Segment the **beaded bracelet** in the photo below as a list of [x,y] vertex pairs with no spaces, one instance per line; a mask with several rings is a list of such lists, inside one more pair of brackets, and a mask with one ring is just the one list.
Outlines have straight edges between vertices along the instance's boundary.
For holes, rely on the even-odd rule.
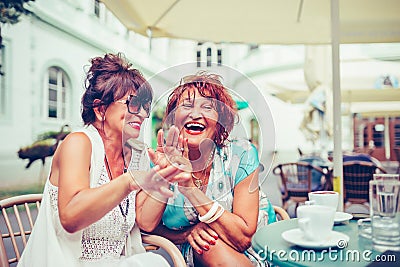
[[202,216],[199,215],[198,217],[199,221],[204,222],[209,220],[214,216],[218,209],[218,208],[220,205],[218,202],[214,201],[213,200],[213,204],[212,206],[208,212]]
[[209,224],[215,221],[220,218],[223,214],[225,210],[222,206],[223,205],[218,204],[219,209],[220,208],[213,217],[206,221],[204,222],[208,224]]

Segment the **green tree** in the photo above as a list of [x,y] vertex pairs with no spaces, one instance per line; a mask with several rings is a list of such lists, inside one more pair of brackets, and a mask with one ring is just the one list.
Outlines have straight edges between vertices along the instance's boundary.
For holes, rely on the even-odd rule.
[[[19,21],[19,17],[23,14],[30,14],[31,12],[27,9],[24,6],[24,4],[36,0],[0,0],[0,49],[2,46],[2,39],[1,28],[3,24],[15,24]],[[1,61],[0,64],[0,74],[2,74],[1,69]]]
[[15,24],[19,21],[19,17],[23,14],[30,14],[31,12],[27,9],[24,6],[24,4],[36,0],[1,0],[0,3],[0,45],[2,44],[1,31],[1,26],[4,24]]

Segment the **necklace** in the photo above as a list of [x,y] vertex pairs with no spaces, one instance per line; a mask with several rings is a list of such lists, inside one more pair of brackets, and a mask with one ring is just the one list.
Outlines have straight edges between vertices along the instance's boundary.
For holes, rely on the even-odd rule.
[[[127,222],[127,217],[129,210],[129,198],[127,195],[126,200],[126,202],[125,211],[124,211],[120,202],[119,205],[118,204],[121,213],[124,219],[124,221],[121,227],[121,234],[123,237],[127,237],[129,232],[129,226]],[[106,153],[104,159],[106,165],[107,171],[111,181],[113,178],[112,174],[108,161],[108,160]],[[126,172],[125,161],[124,162],[124,173]],[[123,153],[122,156],[124,156]]]
[[[203,179],[206,175],[207,170],[208,166],[212,159],[214,154],[214,150],[209,156],[207,160],[201,173],[201,177],[203,177]],[[191,174],[191,176],[194,180],[194,183],[197,188],[201,188],[203,185],[203,181],[201,178],[195,176],[193,171]]]
[[[197,188],[201,188],[203,185],[203,181],[201,180],[202,179],[197,177],[193,174],[195,173],[191,173],[192,178],[194,179],[194,183]],[[203,173],[202,174],[203,176]]]

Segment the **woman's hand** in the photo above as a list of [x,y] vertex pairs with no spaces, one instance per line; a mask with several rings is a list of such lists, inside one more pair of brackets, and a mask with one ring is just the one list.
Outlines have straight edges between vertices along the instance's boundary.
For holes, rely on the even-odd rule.
[[209,250],[211,246],[215,245],[218,238],[218,234],[206,224],[201,222],[197,224],[191,229],[191,231],[187,237],[188,242],[196,253],[201,254],[205,251]]
[[142,189],[150,194],[159,194],[164,197],[170,197],[174,195],[170,188],[171,183],[178,182],[184,182],[191,177],[187,174],[185,175],[181,174],[182,172],[179,167],[171,165],[164,168],[161,168],[157,165],[150,170],[150,172],[133,170],[129,170],[127,174],[131,176],[132,183],[130,189],[135,190]]
[[158,165],[162,168],[172,164],[175,157],[179,157],[183,155],[184,149],[184,141],[182,135],[180,135],[179,130],[176,126],[173,125],[168,132],[168,136],[164,145],[164,132],[161,128],[157,134],[157,147],[155,151],[151,148],[148,149],[149,156],[151,160],[154,164]]
[[166,178],[171,183],[178,182],[180,187],[189,188],[194,187],[191,177],[192,166],[189,160],[182,155],[187,149],[187,140],[184,140],[182,136],[180,135],[179,130],[176,126],[172,126],[168,132],[168,135],[164,146],[164,133],[162,129],[159,130],[157,136],[157,147],[156,151],[150,148],[148,150],[150,158],[153,162],[158,165],[162,168],[173,165],[178,168],[181,172],[174,177]]

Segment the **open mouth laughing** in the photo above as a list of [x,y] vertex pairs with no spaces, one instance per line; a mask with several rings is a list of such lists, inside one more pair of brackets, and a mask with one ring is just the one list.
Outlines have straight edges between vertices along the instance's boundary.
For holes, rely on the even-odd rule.
[[201,134],[201,133],[205,131],[206,127],[204,124],[197,122],[189,122],[184,125],[185,130],[188,134],[195,135]]

